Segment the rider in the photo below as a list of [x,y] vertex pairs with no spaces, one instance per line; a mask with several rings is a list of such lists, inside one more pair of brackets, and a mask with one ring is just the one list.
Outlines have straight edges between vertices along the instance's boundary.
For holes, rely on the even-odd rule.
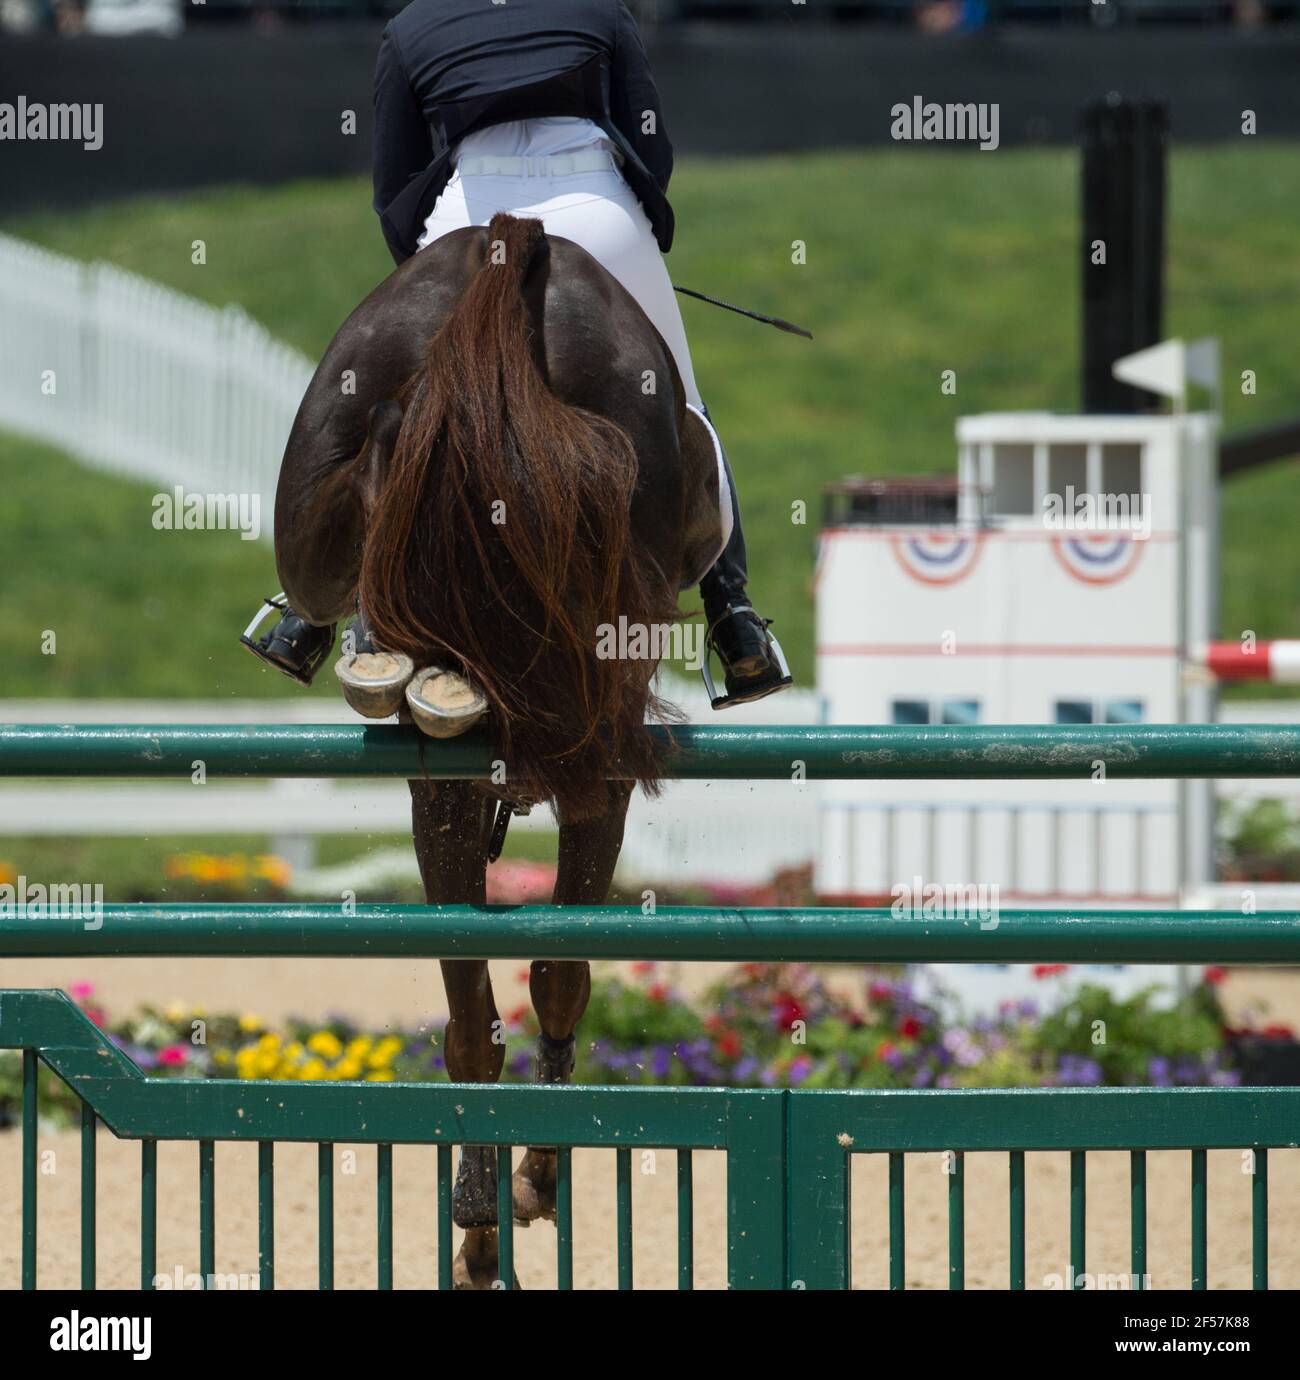
[[[594,256],[635,298],[668,345],[676,363],[689,405],[705,416],[677,302],[660,253],[670,249],[675,218],[665,195],[674,160],[655,86],[634,20],[620,0],[413,0],[384,31],[375,75],[374,202],[390,250],[399,265],[451,229],[486,225],[499,210],[540,217],[547,231],[573,240]],[[733,481],[731,538],[700,584],[711,642],[726,671],[726,694],[713,701],[715,709],[760,698],[792,683],[773,640],[746,597],[746,553]],[[312,627],[288,610],[269,634],[249,647],[296,678],[309,680],[332,646],[333,629]]]

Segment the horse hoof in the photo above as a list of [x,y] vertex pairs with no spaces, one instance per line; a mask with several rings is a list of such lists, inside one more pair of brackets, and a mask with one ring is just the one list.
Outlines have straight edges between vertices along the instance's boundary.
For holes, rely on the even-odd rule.
[[348,705],[362,716],[375,719],[388,717],[396,713],[402,701],[403,692],[415,671],[411,658],[403,654],[380,652],[364,652],[353,656],[344,656],[335,663],[335,672]]
[[417,725],[425,734],[437,738],[448,738],[463,734],[475,725],[487,712],[488,703],[481,691],[465,678],[444,668],[429,667],[419,670],[405,687],[406,702]]
[[[463,1243],[453,1263],[452,1274],[452,1290],[467,1290],[482,1291],[502,1288],[502,1283],[497,1274],[498,1263],[495,1257],[485,1258],[481,1256],[472,1259],[467,1254]],[[522,1288],[517,1273],[512,1274],[512,1287],[516,1292]]]
[[557,1221],[557,1157],[554,1149],[529,1148],[511,1179],[512,1215],[516,1223],[525,1227],[537,1220]]
[[522,1169],[512,1175],[512,1213],[514,1221],[519,1227],[526,1228],[538,1220],[557,1221],[555,1185],[553,1181],[539,1184],[525,1175]]

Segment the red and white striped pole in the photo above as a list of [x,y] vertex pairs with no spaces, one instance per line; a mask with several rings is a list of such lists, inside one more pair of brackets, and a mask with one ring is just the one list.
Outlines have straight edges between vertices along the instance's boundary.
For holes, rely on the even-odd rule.
[[1202,645],[1192,659],[1221,681],[1267,681],[1277,683],[1300,683],[1300,640],[1259,641],[1250,647],[1239,642],[1216,642]]

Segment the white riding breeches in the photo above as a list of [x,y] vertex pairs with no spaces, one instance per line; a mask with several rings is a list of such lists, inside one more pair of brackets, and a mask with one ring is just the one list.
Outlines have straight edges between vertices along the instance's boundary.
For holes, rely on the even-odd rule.
[[[419,243],[420,249],[451,230],[488,224],[495,213],[504,212],[540,218],[547,232],[572,240],[591,254],[634,298],[663,337],[675,360],[689,404],[699,409],[701,402],[677,300],[648,219],[639,201],[620,174],[612,153],[591,149],[580,154],[530,154],[513,133],[518,125],[487,128],[473,136],[473,154],[462,145],[459,166],[428,218]],[[608,158],[608,167],[572,172],[558,171],[575,162],[590,164]],[[544,123],[528,120],[528,127]]]

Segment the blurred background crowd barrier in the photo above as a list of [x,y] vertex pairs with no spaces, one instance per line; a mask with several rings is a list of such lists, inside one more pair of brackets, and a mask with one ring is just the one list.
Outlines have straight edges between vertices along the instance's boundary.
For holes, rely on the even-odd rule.
[[[833,22],[868,22],[916,28],[931,33],[990,28],[1010,22],[1059,27],[1153,24],[1260,26],[1295,19],[1298,7],[1294,0],[1269,3],[1264,0],[830,0],[816,5],[807,0],[628,0],[644,28],[702,18],[751,23],[787,16],[793,4],[801,10],[817,10]],[[84,31],[116,35],[151,33],[175,36],[187,28],[232,22],[250,24],[263,31],[331,19],[363,20],[389,16],[403,8],[403,0],[206,0],[194,5],[181,0],[0,0],[0,26],[17,31],[44,29],[70,34]]]
[[[808,4],[737,7],[730,22],[659,19],[647,25],[649,47],[678,156],[742,156],[890,144],[893,106],[897,101],[994,102],[999,106],[999,147],[1075,143],[1083,104],[1109,91],[1158,99],[1171,110],[1171,133],[1178,141],[1207,143],[1241,139],[1243,111],[1254,112],[1259,138],[1300,137],[1300,29],[1293,5],[1262,12],[1268,27],[1241,27],[1227,5],[1120,4],[1121,15],[1176,15],[1207,22],[1128,24],[1102,31],[1086,23],[1092,10],[1116,11],[1116,4],[1030,7],[1053,22],[1028,23],[1022,6],[1008,6],[978,31],[935,35],[896,23],[836,23],[836,15],[918,17],[925,7],[870,4],[854,9],[812,0]],[[0,41],[0,100],[103,103],[104,147],[89,155],[77,143],[7,143],[0,215],[222,183],[272,184],[295,178],[369,173],[372,74],[381,20],[360,7],[351,23],[318,6],[245,7],[242,0],[208,0],[172,15],[178,38],[161,37],[161,27],[126,40],[89,21],[98,4],[118,14],[125,34],[129,13],[175,0],[88,0],[85,29],[74,40],[50,29]],[[12,26],[16,7],[46,0],[0,0],[0,11]]]

